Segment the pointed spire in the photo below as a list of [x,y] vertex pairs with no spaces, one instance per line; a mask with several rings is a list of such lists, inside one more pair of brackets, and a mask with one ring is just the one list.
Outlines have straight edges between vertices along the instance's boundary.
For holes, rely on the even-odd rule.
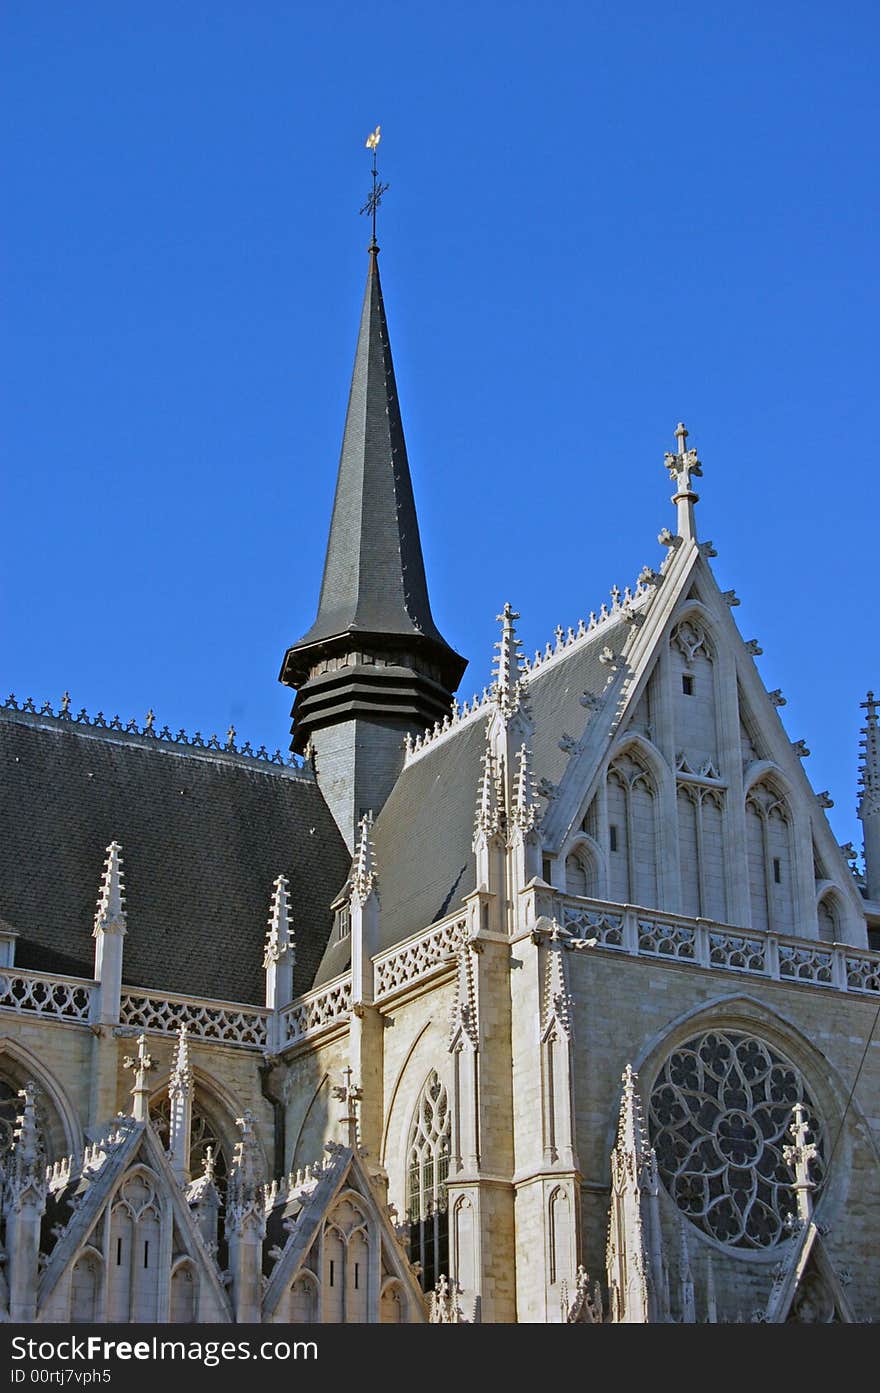
[[189,1161],[191,1142],[193,1078],[190,1064],[186,1026],[182,1024],[178,1035],[168,1089],[170,1107],[169,1152],[172,1168],[180,1183],[185,1184],[190,1180]]
[[641,1176],[645,1168],[653,1160],[653,1152],[649,1144],[638,1091],[638,1077],[628,1062],[622,1076],[623,1087],[618,1122],[616,1150],[633,1158],[637,1175]]
[[567,983],[562,934],[555,922],[547,942],[542,1018],[542,1039],[546,1040],[555,1029],[568,1039],[572,1039],[572,1000]]
[[373,820],[372,813],[367,813],[360,820],[357,844],[352,873],[352,893],[361,906],[365,905],[377,885],[377,876],[375,862],[375,853],[372,836],[372,828]]
[[[310,731],[340,717],[327,705],[341,683],[345,690],[345,710],[350,712],[352,696],[381,717],[384,709],[399,722],[412,711],[413,730],[443,718],[466,664],[447,644],[436,627],[431,610],[378,267],[378,247],[370,247],[367,278],[317,618],[304,637],[286,652],[280,681],[303,690],[320,663],[337,654],[358,655],[349,666],[359,667],[357,688],[352,692],[351,679],[336,677],[330,693],[326,679],[320,686],[320,703],[301,690],[294,712],[294,748],[303,750]],[[363,673],[364,653],[383,656],[386,666],[393,650],[401,668],[412,669],[404,702],[402,677],[389,685],[374,665]]]
[[125,896],[124,892],[122,848],[115,840],[108,845],[100,886],[98,902],[94,923],[93,936],[97,937],[101,933],[114,933],[122,935],[126,933],[126,914],[124,908]]
[[677,506],[677,534],[682,539],[696,541],[694,506],[699,500],[699,496],[692,488],[692,478],[702,476],[702,468],[696,450],[685,448],[689,432],[681,421],[676,428],[677,452],[665,454],[665,464],[676,487],[672,500]]
[[461,945],[456,954],[456,963],[457,969],[454,1002],[450,1014],[450,1027],[449,1048],[452,1049],[457,1041],[463,1037],[475,1051],[479,1046],[479,1011],[477,991],[472,954],[474,950],[472,945],[466,942]]
[[498,783],[495,767],[495,760],[488,742],[481,759],[482,769],[478,786],[474,836],[475,841],[482,836],[487,838],[496,834],[500,829],[501,815],[497,801]]
[[878,724],[878,703],[872,691],[868,691],[866,702],[861,704],[861,709],[866,711],[866,722],[862,732],[859,780],[860,788],[858,815],[863,824],[866,886],[868,897],[873,900],[880,899],[880,728]]
[[147,1122],[149,1117],[149,1095],[148,1074],[156,1068],[155,1063],[147,1049],[146,1036],[142,1032],[137,1039],[137,1053],[133,1055],[126,1055],[123,1060],[123,1067],[134,1073],[134,1086],[132,1090],[133,1104],[132,1115],[137,1122]]
[[264,1179],[262,1158],[254,1126],[255,1116],[249,1108],[236,1121],[240,1134],[234,1153],[233,1160],[229,1173],[228,1192],[230,1204],[245,1204],[251,1202]]
[[492,692],[494,700],[506,718],[513,714],[518,707],[525,690],[525,680],[523,672],[522,644],[516,633],[515,623],[521,616],[506,602],[501,613],[496,618],[502,624],[501,637],[495,644],[496,654],[493,660],[493,680]]
[[274,964],[278,964],[286,954],[290,954],[292,961],[295,962],[295,943],[290,924],[289,881],[284,875],[278,875],[273,883],[273,890],[270,907],[269,925],[264,953],[263,967],[267,969]]
[[622,1077],[623,1085],[615,1146],[611,1154],[611,1201],[606,1261],[613,1322],[641,1323],[664,1318],[668,1311],[657,1196],[659,1183],[655,1154],[648,1141],[637,1086],[637,1076],[628,1063]]
[[783,1147],[783,1159],[794,1174],[794,1185],[797,1207],[797,1216],[801,1225],[806,1225],[812,1218],[815,1184],[810,1175],[810,1164],[819,1158],[818,1147],[807,1139],[811,1131],[808,1116],[803,1104],[799,1102],[794,1106],[792,1123],[788,1129],[794,1144]]
[[514,780],[514,798],[513,821],[515,826],[525,833],[531,831],[536,825],[538,818],[538,809],[534,778],[531,770],[530,755],[527,744],[523,741],[517,753],[517,768]]
[[19,1204],[27,1191],[34,1191],[38,1197],[45,1194],[45,1154],[37,1114],[36,1103],[37,1085],[30,1079],[17,1094],[22,1101],[21,1110],[16,1119],[13,1145],[8,1166],[7,1192]]

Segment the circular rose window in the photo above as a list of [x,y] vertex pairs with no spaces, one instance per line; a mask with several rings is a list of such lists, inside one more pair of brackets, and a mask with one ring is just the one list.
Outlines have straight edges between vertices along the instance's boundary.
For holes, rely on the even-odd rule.
[[728,1031],[710,1031],[681,1045],[667,1058],[654,1085],[649,1104],[649,1129],[662,1182],[681,1212],[712,1237],[725,1244],[745,1248],[770,1248],[790,1235],[786,1221],[796,1212],[792,1173],[782,1153],[792,1140],[788,1132],[795,1103],[803,1103],[819,1156],[810,1169],[818,1193],[824,1175],[824,1147],[821,1123],[799,1071],[760,1039]]

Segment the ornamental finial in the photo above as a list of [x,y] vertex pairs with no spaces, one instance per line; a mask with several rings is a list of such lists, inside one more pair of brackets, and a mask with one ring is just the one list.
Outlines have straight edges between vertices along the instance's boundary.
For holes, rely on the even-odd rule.
[[372,182],[372,188],[367,200],[360,210],[361,215],[367,214],[371,215],[372,233],[369,251],[377,253],[379,249],[376,239],[376,215],[383,196],[390,187],[389,183],[380,183],[377,166],[377,151],[381,138],[381,126],[377,125],[375,129],[366,139],[365,147],[372,152],[372,164],[371,168]]
[[674,433],[677,440],[677,453],[667,452],[663,460],[676,487],[676,493],[671,500],[677,505],[678,515],[677,535],[683,539],[696,541],[694,506],[699,500],[699,495],[692,489],[692,478],[702,476],[702,468],[696,450],[687,448],[686,443],[689,434],[683,422],[679,422]]

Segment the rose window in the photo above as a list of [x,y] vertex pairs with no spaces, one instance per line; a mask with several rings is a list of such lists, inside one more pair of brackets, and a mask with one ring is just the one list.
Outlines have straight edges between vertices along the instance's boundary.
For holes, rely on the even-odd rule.
[[770,1248],[790,1235],[789,1220],[796,1212],[792,1173],[784,1159],[783,1150],[792,1140],[788,1132],[795,1103],[803,1103],[819,1156],[810,1169],[818,1193],[825,1172],[822,1126],[799,1071],[760,1039],[732,1032],[711,1031],[682,1045],[671,1054],[659,1073],[649,1101],[649,1129],[662,1182],[681,1212],[711,1237],[727,1245],[744,1248]]

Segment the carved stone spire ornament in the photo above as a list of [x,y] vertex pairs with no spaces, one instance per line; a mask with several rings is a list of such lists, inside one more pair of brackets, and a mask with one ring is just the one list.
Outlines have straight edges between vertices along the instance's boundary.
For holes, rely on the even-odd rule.
[[812,1219],[815,1184],[810,1175],[810,1164],[819,1158],[819,1148],[807,1139],[810,1134],[808,1117],[803,1104],[798,1102],[793,1109],[793,1118],[789,1131],[794,1143],[783,1148],[783,1158],[794,1174],[794,1185],[797,1207],[797,1216],[801,1225],[807,1225]]
[[360,819],[357,844],[352,873],[352,894],[361,906],[365,905],[370,896],[374,892],[377,882],[374,847],[372,837],[372,828],[373,820],[372,813],[367,813]]
[[125,900],[121,846],[114,840],[108,846],[101,879],[93,932],[95,943],[95,979],[99,984],[98,1021],[109,1025],[118,1023],[121,995],[124,939],[127,932],[127,916],[124,908]]
[[858,815],[863,825],[866,883],[867,894],[870,899],[880,900],[880,728],[878,724],[878,702],[875,698],[873,691],[869,691],[865,702],[860,705],[866,713],[866,723],[862,730],[859,782],[860,790]]
[[283,1033],[283,1023],[277,1013],[293,998],[293,972],[295,964],[295,941],[290,920],[289,883],[285,875],[278,875],[273,883],[268,930],[264,953],[263,964],[265,975],[265,1005],[275,1013],[270,1028],[270,1048],[277,1050],[280,1046]]
[[133,1105],[131,1114],[137,1122],[147,1122],[149,1117],[149,1093],[148,1074],[156,1068],[155,1062],[147,1050],[146,1036],[142,1033],[137,1040],[137,1053],[133,1055],[126,1055],[123,1060],[123,1067],[134,1073],[134,1086],[132,1090]]
[[527,744],[523,741],[517,753],[517,768],[514,780],[514,795],[513,824],[523,832],[531,831],[535,826],[538,819],[538,810],[534,779],[530,764],[530,754]]
[[124,907],[125,900],[121,850],[121,845],[114,840],[108,846],[100,886],[98,902],[94,923],[93,936],[98,937],[99,933],[113,933],[125,935],[127,922]]
[[649,1144],[637,1088],[638,1078],[628,1063],[622,1077],[623,1084],[616,1143],[611,1155],[611,1207],[606,1258],[610,1299],[610,1320],[615,1323],[643,1323],[665,1320],[668,1314],[662,1292],[663,1268],[658,1202],[659,1180],[655,1154]]
[[672,500],[677,505],[677,535],[684,540],[696,541],[694,506],[699,500],[699,495],[692,489],[692,478],[702,477],[702,468],[696,450],[686,448],[688,431],[681,421],[675,431],[678,443],[676,453],[666,452],[665,464],[676,487]]
[[353,1084],[353,1071],[349,1065],[342,1071],[344,1084],[332,1087],[332,1096],[345,1105],[345,1111],[340,1118],[346,1129],[347,1146],[355,1152],[358,1148],[358,1128],[357,1105],[363,1098],[363,1093],[360,1087]]
[[516,633],[515,622],[521,616],[506,602],[501,613],[496,618],[502,624],[501,638],[495,643],[496,654],[493,660],[493,698],[506,720],[519,708],[525,693],[525,681],[521,651],[522,645]]
[[182,1025],[179,1032],[168,1089],[170,1109],[168,1150],[172,1168],[180,1183],[185,1184],[190,1180],[189,1161],[192,1125],[193,1078],[190,1064],[186,1026]]
[[22,1101],[21,1110],[16,1119],[13,1144],[7,1168],[5,1202],[18,1209],[29,1199],[39,1207],[44,1204],[46,1191],[46,1166],[44,1149],[37,1118],[36,1103],[37,1084],[29,1080],[17,1095]]

